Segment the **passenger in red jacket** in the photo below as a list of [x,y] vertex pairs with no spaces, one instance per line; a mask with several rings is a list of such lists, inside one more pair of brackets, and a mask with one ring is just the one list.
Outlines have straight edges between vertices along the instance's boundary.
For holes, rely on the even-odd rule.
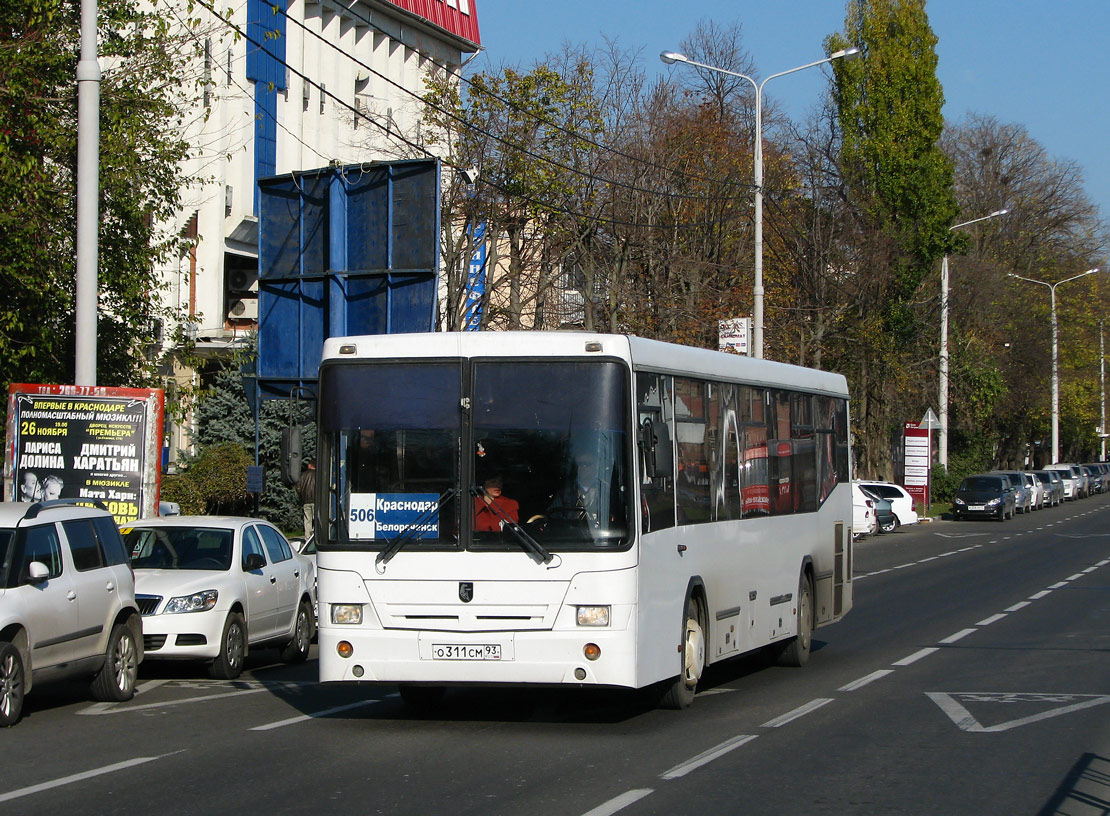
[[502,495],[503,482],[500,476],[496,476],[484,482],[482,495],[475,497],[474,520],[474,531],[479,532],[497,532],[501,530],[506,518],[515,523],[519,521],[519,503],[515,500]]

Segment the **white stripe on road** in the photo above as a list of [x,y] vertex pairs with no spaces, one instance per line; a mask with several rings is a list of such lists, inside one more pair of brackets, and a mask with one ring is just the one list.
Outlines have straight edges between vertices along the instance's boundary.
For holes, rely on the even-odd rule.
[[817,698],[781,716],[764,723],[762,727],[767,728],[776,728],[786,724],[816,710],[829,703],[833,702],[833,698]]
[[1049,586],[1048,588],[1053,590],[1061,588],[1067,585],[1067,581],[1061,581]]
[[893,673],[893,669],[878,670],[838,689],[838,691],[846,692],[856,690],[874,681]]
[[907,666],[935,652],[940,650],[936,647],[930,647],[923,649],[891,664],[895,666]]
[[587,812],[582,816],[610,816],[627,806],[636,802],[652,793],[653,789],[635,789],[626,792]]
[[266,731],[316,718],[322,718],[333,714],[366,706],[380,702],[379,700],[365,700],[312,713],[298,716],[260,726],[251,728],[252,731]]
[[1065,580],[1070,582],[1078,579],[1082,577],[1082,573],[1077,573],[1070,576],[1066,579]]
[[951,644],[977,631],[975,628],[967,628],[953,634],[939,641],[942,644]]
[[661,779],[668,780],[678,778],[757,738],[757,735],[738,735],[704,752],[689,760],[674,767],[661,775]]
[[979,621],[976,625],[977,627],[986,626],[1003,619],[1008,615],[1005,613],[1000,613]]
[[1030,601],[1022,601],[1007,608],[1003,611],[1010,612],[1014,612],[1023,608],[1030,605]]
[[1029,596],[1029,600],[1037,600],[1051,594],[1051,590],[1046,589],[1039,592],[1031,596]]
[[133,767],[170,756],[182,751],[175,751],[163,755],[150,757],[140,757],[50,781],[0,794],[0,802],[4,802],[103,775]]

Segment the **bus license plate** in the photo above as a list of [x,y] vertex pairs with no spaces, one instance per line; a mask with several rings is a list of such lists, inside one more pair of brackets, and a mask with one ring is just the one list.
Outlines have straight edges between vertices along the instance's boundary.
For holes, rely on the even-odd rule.
[[439,660],[501,660],[501,644],[432,644],[432,658]]

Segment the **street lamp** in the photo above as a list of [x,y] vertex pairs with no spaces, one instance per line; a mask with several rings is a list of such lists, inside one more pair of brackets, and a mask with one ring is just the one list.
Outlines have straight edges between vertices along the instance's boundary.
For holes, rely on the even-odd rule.
[[1099,272],[1097,267],[1054,283],[1028,278],[1012,273],[1008,273],[1009,277],[1049,287],[1051,295],[1052,362],[1052,423],[1051,427],[1052,449],[1052,460],[1049,464],[1055,464],[1059,462],[1059,388],[1058,365],[1058,335],[1056,305],[1056,289],[1059,285]]
[[[949,272],[948,255],[945,254],[942,261],[941,274],[941,320],[939,374],[939,390],[938,463],[946,472],[948,463],[948,430],[949,426],[948,411],[949,371],[948,335],[949,319]],[[1009,213],[1009,209],[1002,209],[979,218],[953,225],[948,229],[953,230]]]
[[835,52],[826,58],[771,75],[758,83],[750,76],[695,61],[678,52],[662,52],[659,59],[666,64],[683,63],[691,66],[740,78],[749,82],[755,91],[754,199],[755,258],[753,300],[753,357],[763,359],[763,321],[764,293],[762,269],[763,240],[762,233],[763,156],[762,137],[762,91],[765,84],[772,79],[843,58],[850,59],[860,56],[860,50],[854,47]]

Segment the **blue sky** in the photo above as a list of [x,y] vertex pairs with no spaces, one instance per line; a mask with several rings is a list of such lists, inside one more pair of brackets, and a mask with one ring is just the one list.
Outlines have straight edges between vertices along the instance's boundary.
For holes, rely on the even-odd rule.
[[[1087,195],[1101,207],[1102,217],[1110,221],[1110,12],[1110,0],[931,0],[926,7],[938,41],[938,75],[945,91],[945,118],[959,122],[970,112],[995,116],[1002,122],[1022,124],[1054,159],[1074,161],[1082,168]],[[546,53],[559,51],[565,42],[601,46],[607,36],[625,50],[638,50],[646,70],[654,74],[668,70],[656,56],[662,50],[675,50],[701,19],[742,24],[745,44],[761,77],[821,59],[823,37],[843,28],[845,2],[839,0],[686,0],[475,0],[485,53],[471,64],[480,70],[516,63],[526,66]],[[825,80],[818,68],[769,81],[765,93],[796,119],[804,119],[820,96]]]

